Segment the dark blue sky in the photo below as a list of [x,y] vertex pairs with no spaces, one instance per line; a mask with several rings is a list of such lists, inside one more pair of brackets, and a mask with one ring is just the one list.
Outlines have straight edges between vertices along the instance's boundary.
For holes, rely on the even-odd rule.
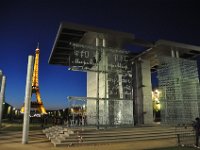
[[86,76],[84,73],[72,72],[68,71],[66,67],[60,66],[49,65],[48,60],[60,22],[64,21],[117,30],[135,34],[136,37],[152,41],[160,39],[164,39],[197,45],[200,45],[200,11],[198,3],[198,0],[137,0],[139,1],[131,0],[75,0],[71,1],[67,0],[0,0],[0,68],[7,77],[6,94],[6,101],[12,105],[19,108],[23,103],[24,99],[27,61],[27,55],[34,54],[37,43],[39,41],[41,50],[39,72],[39,80],[41,96],[46,108],[63,108],[67,106],[66,97],[69,96],[86,96]]

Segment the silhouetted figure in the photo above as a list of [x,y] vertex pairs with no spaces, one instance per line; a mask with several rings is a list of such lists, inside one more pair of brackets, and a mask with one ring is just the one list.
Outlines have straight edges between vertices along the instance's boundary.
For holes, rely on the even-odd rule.
[[77,114],[77,124],[79,127],[80,123],[80,116],[81,115]]
[[53,126],[54,125],[56,125],[56,119],[55,115],[52,119]]
[[44,116],[44,125],[47,125],[48,123],[48,116]]
[[83,117],[83,125],[87,125],[87,116],[85,114]]
[[44,129],[44,116],[41,116],[41,128]]
[[199,146],[199,142],[200,128],[200,118],[197,117],[195,120],[193,127],[194,127],[196,139],[195,144],[198,148]]

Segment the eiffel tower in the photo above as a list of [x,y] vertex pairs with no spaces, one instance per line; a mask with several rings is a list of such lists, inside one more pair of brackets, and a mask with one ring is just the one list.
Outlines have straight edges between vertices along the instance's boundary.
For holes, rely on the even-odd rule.
[[[34,101],[31,101],[31,108],[33,108],[37,109],[39,113],[43,114],[47,114],[42,101],[41,98],[39,88],[39,80],[38,78],[39,74],[38,76],[39,72],[39,53],[40,55],[39,42],[38,45],[35,51],[35,58],[34,67],[32,79],[32,94],[31,94],[33,97],[33,94],[36,94],[36,99],[38,100]],[[24,106],[22,106],[21,111],[21,113],[24,113]]]

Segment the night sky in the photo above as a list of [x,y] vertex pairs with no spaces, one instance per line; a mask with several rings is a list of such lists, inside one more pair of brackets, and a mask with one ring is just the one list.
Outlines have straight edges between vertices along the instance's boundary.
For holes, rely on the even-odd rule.
[[0,68],[7,77],[6,90],[6,101],[12,105],[19,108],[23,104],[25,92],[25,88],[26,72],[28,55],[34,55],[38,40],[40,43],[40,48],[39,81],[41,96],[45,106],[48,109],[66,108],[67,104],[67,96],[86,96],[86,74],[77,72],[68,71],[66,67],[62,66],[49,65],[48,61],[53,45],[59,25],[63,21],[110,29],[132,33],[138,38],[139,38],[151,41],[155,41],[159,39],[163,39],[186,43],[200,46],[200,8],[197,0],[130,0],[72,0],[74,1],[66,0],[0,0]]

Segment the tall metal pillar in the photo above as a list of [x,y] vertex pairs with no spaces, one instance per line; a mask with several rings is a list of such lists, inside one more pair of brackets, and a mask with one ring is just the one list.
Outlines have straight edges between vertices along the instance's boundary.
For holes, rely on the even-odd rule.
[[23,127],[22,144],[27,144],[28,142],[28,138],[29,126],[29,122],[30,108],[31,96],[32,86],[32,82],[33,66],[34,60],[33,56],[29,55],[28,57],[27,74],[26,81],[25,98],[24,108],[25,108],[24,114]]
[[0,69],[0,91],[1,89],[2,78],[3,74],[1,70]]
[[1,128],[2,121],[2,117],[3,107],[3,103],[4,99],[5,89],[6,78],[4,75],[2,78],[1,90],[0,93],[0,126]]
[[[106,50],[105,49],[103,50],[103,54],[104,64],[103,65],[105,73],[104,80],[105,78],[105,90],[104,97],[107,98],[107,76],[106,78],[107,74],[107,61],[106,56],[107,58],[106,54]],[[104,37],[103,39],[103,47],[105,48],[106,46],[106,42]]]
[[[108,56],[106,54],[106,47],[105,49],[106,45],[106,40],[104,37],[102,42],[103,50],[103,58],[102,56],[103,60],[103,64],[104,78],[105,82],[104,80],[105,87],[104,92],[104,98],[108,98],[108,85],[107,80],[108,72],[107,74],[108,68],[107,70],[108,66]],[[103,111],[104,109],[103,118],[104,116],[103,120],[103,124],[105,125],[108,125],[109,120],[107,119],[109,119],[108,114],[108,100],[104,100],[103,105],[104,106]]]
[[96,113],[97,117],[96,115],[97,121],[96,119],[97,125],[97,129],[99,129],[99,48],[98,50],[99,43],[99,39],[97,36],[96,41],[96,45],[97,49],[96,52],[96,56],[97,70],[97,88],[96,93],[97,91],[97,95],[96,98],[97,96],[96,105]]

